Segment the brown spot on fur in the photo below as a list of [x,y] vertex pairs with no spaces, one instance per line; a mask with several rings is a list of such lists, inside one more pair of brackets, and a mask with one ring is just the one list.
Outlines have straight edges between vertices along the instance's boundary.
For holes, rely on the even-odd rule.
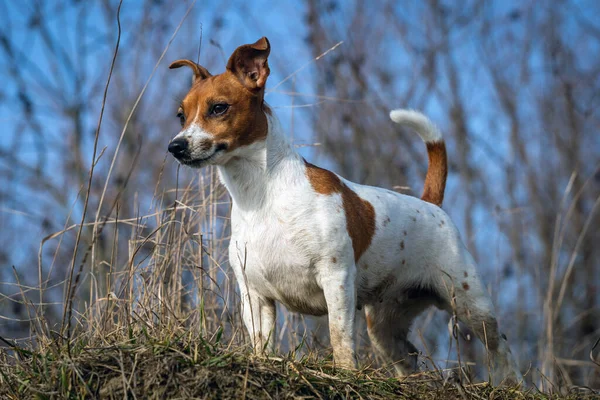
[[428,169],[425,180],[423,192],[421,199],[436,205],[441,206],[443,201],[448,170],[447,167],[447,157],[445,145],[443,141],[426,143],[428,153],[429,163]]
[[340,289],[344,289],[344,286],[342,285],[339,286]]
[[470,289],[470,287],[468,283],[464,282],[462,284],[463,289],[466,291]]
[[464,273],[464,277],[468,277],[468,274],[465,270]]
[[400,249],[403,250],[404,250],[405,244],[404,246],[404,242],[403,239],[400,243]]
[[332,263],[334,263],[334,265],[337,261],[336,257],[332,257]]
[[404,258],[402,261],[402,265],[405,265],[406,262]]
[[365,318],[366,316],[367,329],[370,331],[372,331],[374,324],[373,317],[368,313],[366,313]]
[[338,176],[330,171],[318,167],[305,161],[306,169],[306,174],[313,188],[318,194],[329,195],[337,193],[341,193],[343,206],[346,218],[346,224],[347,230],[351,239],[354,252],[354,258],[357,262],[363,253],[369,246],[375,231],[375,209],[368,201],[361,199],[358,195],[342,182]]

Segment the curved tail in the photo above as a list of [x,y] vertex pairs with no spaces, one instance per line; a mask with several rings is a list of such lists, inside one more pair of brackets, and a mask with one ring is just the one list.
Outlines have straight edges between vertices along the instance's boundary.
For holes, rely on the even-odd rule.
[[424,185],[423,193],[421,197],[422,200],[441,206],[443,201],[447,175],[448,170],[447,165],[447,155],[444,141],[438,128],[423,114],[413,110],[397,109],[390,112],[390,118],[395,122],[416,131],[425,143],[427,148],[428,153],[429,163]]

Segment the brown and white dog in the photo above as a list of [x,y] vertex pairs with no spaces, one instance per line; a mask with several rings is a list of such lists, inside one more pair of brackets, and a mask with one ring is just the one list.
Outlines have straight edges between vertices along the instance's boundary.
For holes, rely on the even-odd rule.
[[423,115],[415,111],[395,110],[390,113],[391,119],[416,131],[426,143],[430,161],[423,196],[419,199],[376,187],[359,185],[307,162],[297,153],[281,128],[277,118],[264,101],[265,85],[270,72],[267,60],[270,52],[270,42],[264,37],[255,43],[241,46],[231,55],[224,73],[213,76],[203,67],[189,60],[174,61],[169,68],[190,67],[194,73],[193,85],[181,104],[178,115],[183,129],[169,144],[169,150],[180,163],[197,168],[216,164],[221,180],[232,197],[232,234],[229,249],[229,260],[239,284],[243,319],[257,350],[265,349],[274,328],[276,300],[292,311],[314,315],[328,315],[331,342],[336,364],[348,368],[355,367],[355,313],[364,308],[370,338],[375,349],[404,376],[417,368],[416,347],[406,338],[413,318],[431,305],[450,311],[454,308],[460,320],[470,327],[485,344],[496,366],[496,382],[508,378],[512,383],[522,380],[504,335],[500,333],[491,302],[477,273],[474,260],[463,244],[456,228],[440,206],[443,199],[447,171],[446,150],[439,130]]

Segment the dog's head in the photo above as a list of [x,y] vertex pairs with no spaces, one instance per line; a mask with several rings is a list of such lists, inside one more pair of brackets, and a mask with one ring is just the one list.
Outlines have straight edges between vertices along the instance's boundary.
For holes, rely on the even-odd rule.
[[223,165],[240,151],[243,147],[265,139],[267,134],[267,120],[263,106],[264,89],[269,73],[268,58],[270,51],[269,41],[265,36],[253,44],[249,44],[238,47],[230,57],[225,72],[219,75],[213,76],[203,67],[190,60],[178,60],[172,63],[169,68],[190,67],[194,72],[193,85],[181,103],[177,115],[181,122],[182,130],[170,142],[168,149],[177,160],[183,164],[197,168],[207,165]]

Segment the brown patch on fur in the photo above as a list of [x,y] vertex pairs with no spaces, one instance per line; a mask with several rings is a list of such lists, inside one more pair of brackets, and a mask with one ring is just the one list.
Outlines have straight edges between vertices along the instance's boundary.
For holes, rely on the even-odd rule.
[[337,263],[337,261],[336,257],[332,257],[332,263],[335,263],[333,264]]
[[[255,93],[247,90],[231,72],[227,71],[222,74],[196,81],[184,99],[181,105],[186,118],[183,129],[187,128],[191,123],[198,123],[202,129],[212,135],[214,142],[227,144],[227,151],[265,139],[267,135],[267,119],[263,107],[263,92]],[[224,103],[229,105],[229,109],[223,116],[214,116],[210,114],[210,108],[217,103]]]
[[405,247],[403,239],[400,243],[400,249],[403,250],[404,250]]
[[462,284],[463,289],[466,291],[470,289],[470,287],[468,283],[464,282]]
[[354,252],[354,260],[358,261],[363,253],[368,248],[375,233],[375,208],[367,201],[362,199],[353,191],[341,181],[339,177],[330,171],[318,167],[305,161],[306,169],[306,174],[312,187],[317,193],[325,195],[331,195],[337,193],[341,193],[343,206],[346,218],[346,224],[347,230],[351,239]]
[[170,64],[169,68],[174,69],[186,66],[191,68],[194,74],[193,83],[194,83],[198,80],[206,79],[212,75],[207,69],[196,63],[190,60],[181,59],[175,61]]
[[[271,110],[264,102],[264,86],[270,72],[267,60],[270,52],[270,46],[268,40],[263,37],[253,44],[244,45],[237,48],[230,58],[225,72],[214,77],[204,68],[189,60],[178,60],[171,64],[170,68],[178,68],[182,66],[189,66],[194,72],[194,81],[190,90],[180,105],[185,118],[183,129],[187,128],[190,124],[195,123],[212,136],[212,140],[202,145],[210,148],[213,143],[224,146],[227,151],[265,139],[268,127],[266,114],[270,114]],[[214,105],[219,103],[226,104],[230,107],[221,115],[211,115],[211,110]]]
[[426,144],[428,153],[429,165],[425,180],[423,192],[421,199],[436,205],[441,206],[443,201],[446,182],[448,170],[447,165],[447,155],[444,141],[427,143]]
[[405,265],[406,262],[404,258],[402,261],[402,265]]
[[367,327],[369,331],[372,331],[374,324],[373,318],[371,317],[369,313],[366,313],[365,315],[366,319]]
[[260,91],[264,88],[267,79],[270,73],[270,69],[268,63],[268,57],[270,53],[270,43],[266,37],[263,37],[252,44],[248,44],[240,46],[236,49],[230,57],[227,64],[227,70],[234,74],[244,86],[247,89],[253,91]]
[[465,270],[464,273],[464,277],[468,277],[468,274]]

